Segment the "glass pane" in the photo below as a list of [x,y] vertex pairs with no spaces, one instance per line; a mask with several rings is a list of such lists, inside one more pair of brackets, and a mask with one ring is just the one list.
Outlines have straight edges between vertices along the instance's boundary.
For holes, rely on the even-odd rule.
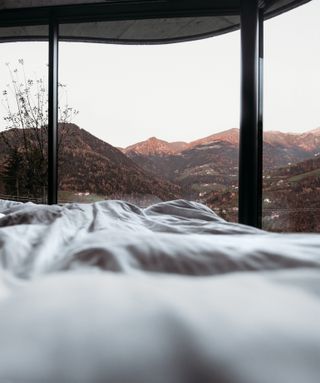
[[[191,42],[163,45],[124,45],[60,42],[60,81],[64,86],[60,98],[60,111],[70,111],[65,123],[60,125],[61,144],[59,159],[59,201],[93,201],[103,199],[123,199],[144,206],[156,202],[180,198],[195,200],[204,203],[229,220],[237,221],[238,175],[240,46],[239,31],[220,36]],[[81,29],[81,24],[74,27]]]
[[[0,46],[0,66],[1,70],[0,83],[1,95],[0,118],[0,198],[22,201],[30,201],[42,203],[47,202],[47,78],[48,46],[47,42],[28,42],[10,43],[2,42]],[[6,28],[0,28],[0,35],[8,35]]]
[[320,113],[319,104],[320,82],[320,52],[317,48],[320,42],[320,26],[318,17],[320,10],[320,0],[315,0],[265,23],[265,112],[264,157],[263,223],[265,229],[274,231],[305,232],[320,232]]

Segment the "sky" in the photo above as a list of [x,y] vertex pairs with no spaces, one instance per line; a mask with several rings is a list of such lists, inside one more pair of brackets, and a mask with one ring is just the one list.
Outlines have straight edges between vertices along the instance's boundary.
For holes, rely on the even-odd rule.
[[[59,81],[67,86],[68,103],[79,111],[73,122],[114,146],[124,147],[154,136],[169,141],[189,141],[228,129],[239,127],[240,103],[240,32],[233,32],[222,36],[192,42],[153,46],[133,46],[79,43],[60,43],[59,60]],[[277,130],[285,132],[303,132],[320,127],[320,0],[314,0],[309,3],[265,23],[265,69],[264,130]],[[47,75],[47,43],[0,43],[0,90],[4,89],[8,81],[6,61],[13,67],[17,66],[18,59],[23,58],[28,76],[35,78]],[[0,131],[4,128],[3,118],[4,112],[0,105]]]

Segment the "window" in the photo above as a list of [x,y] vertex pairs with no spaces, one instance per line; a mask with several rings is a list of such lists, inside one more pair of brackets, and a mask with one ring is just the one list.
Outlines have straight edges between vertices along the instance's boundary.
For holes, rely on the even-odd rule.
[[[65,137],[59,160],[59,202],[76,201],[86,202],[104,199],[124,199],[142,206],[161,201],[179,198],[186,198],[205,203],[227,219],[237,221],[239,119],[240,33],[234,32],[229,34],[197,41],[160,45],[133,45],[60,42],[59,82],[67,85],[68,104],[80,112],[73,117],[72,124],[60,125],[60,131]],[[73,30],[83,31],[82,24],[65,24],[60,27],[62,40]],[[106,22],[99,29],[119,32],[119,29],[110,28]],[[109,38],[114,41],[115,35]],[[60,106],[64,103],[60,98]]]
[[305,5],[265,23],[265,107],[264,130],[264,164],[263,187],[263,227],[268,230],[277,231],[306,232],[320,232],[320,113],[319,104],[320,82],[320,51],[318,47],[320,39],[320,27],[318,17],[320,10],[320,0],[314,0]]
[[[47,56],[48,48],[47,42],[2,42],[0,46],[0,59],[1,75],[0,79],[1,95],[0,118],[0,198],[5,199],[46,203],[47,199],[47,88],[47,66],[48,60]],[[49,29],[45,26],[36,26],[23,27],[25,34],[36,34],[40,29],[42,34],[47,34]],[[13,36],[16,30],[11,28],[0,28],[0,36],[4,38]]]

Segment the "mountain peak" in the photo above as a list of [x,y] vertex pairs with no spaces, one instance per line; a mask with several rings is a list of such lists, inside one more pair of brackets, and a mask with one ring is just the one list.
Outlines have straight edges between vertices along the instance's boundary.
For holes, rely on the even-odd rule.
[[164,155],[173,154],[179,151],[188,144],[181,142],[176,142],[170,143],[166,141],[158,139],[157,137],[153,136],[144,141],[139,142],[124,149],[124,153],[127,154],[153,155]]
[[200,145],[204,145],[219,141],[226,142],[227,142],[233,145],[238,145],[239,143],[239,129],[235,128],[231,128],[231,129],[217,133],[211,135],[191,142],[189,145],[190,148]]

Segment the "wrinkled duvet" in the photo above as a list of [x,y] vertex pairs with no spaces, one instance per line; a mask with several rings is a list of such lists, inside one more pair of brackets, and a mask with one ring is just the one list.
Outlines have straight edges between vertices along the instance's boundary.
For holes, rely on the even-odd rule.
[[245,226],[226,222],[202,204],[182,200],[160,203],[145,209],[120,201],[106,201],[93,204],[69,204],[61,206],[49,206],[19,203],[1,200],[0,208],[0,383],[256,383],[320,383],[320,234],[273,234]]

